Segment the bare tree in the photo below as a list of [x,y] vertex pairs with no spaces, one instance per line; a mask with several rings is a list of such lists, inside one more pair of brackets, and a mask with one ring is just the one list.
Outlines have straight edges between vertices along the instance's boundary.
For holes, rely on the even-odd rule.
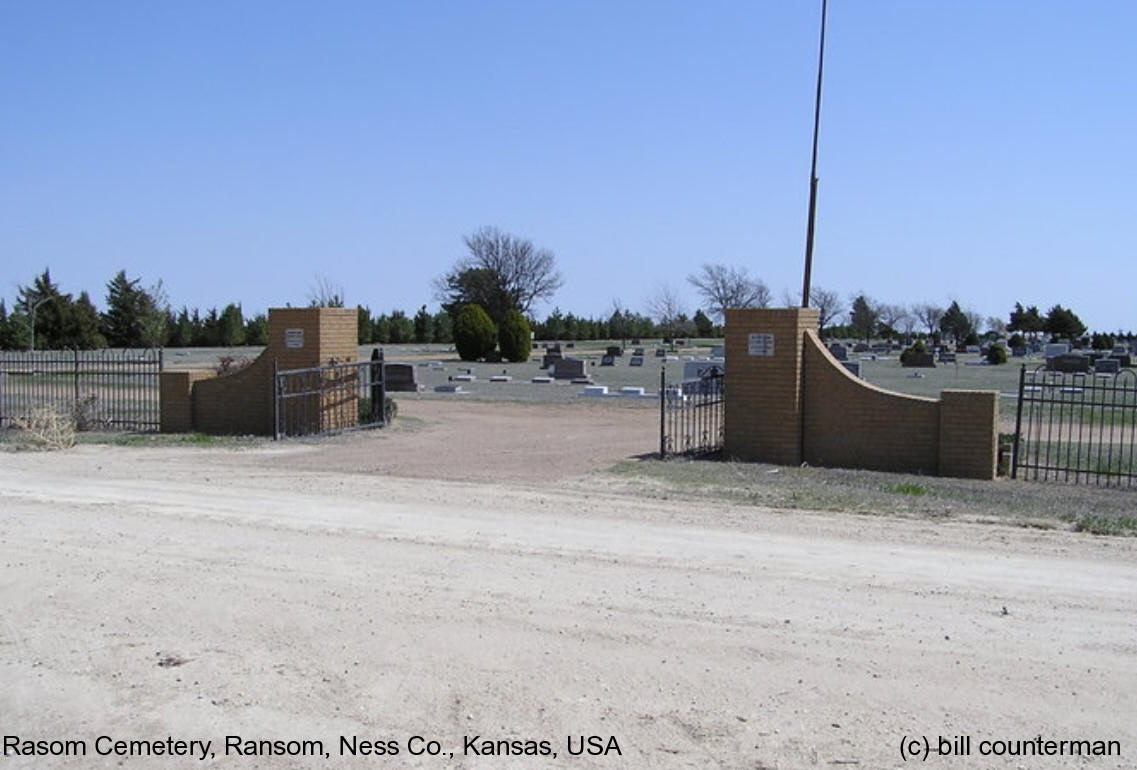
[[945,308],[929,303],[923,303],[913,306],[912,311],[916,318],[924,327],[929,335],[933,335],[940,329],[940,322],[945,312]]
[[837,292],[813,286],[810,291],[810,305],[818,311],[819,319],[819,335],[824,336],[824,331],[842,311],[840,297]]
[[700,272],[687,277],[688,282],[695,287],[701,296],[705,299],[712,316],[720,323],[724,321],[726,309],[731,308],[769,307],[772,297],[770,289],[759,279],[752,279],[745,268],[728,267],[724,265],[707,263],[702,265]]
[[646,308],[649,315],[657,320],[660,326],[666,329],[671,337],[684,312],[683,307],[677,291],[670,283],[660,282],[646,301]]
[[464,304],[480,304],[495,322],[499,322],[507,311],[517,309],[524,315],[530,315],[534,303],[552,296],[564,282],[556,267],[555,256],[551,250],[536,247],[532,241],[506,233],[494,227],[483,227],[463,240],[469,253],[447,273],[435,280],[436,297],[448,308]]
[[309,307],[329,307],[340,308],[345,307],[345,295],[342,285],[336,286],[326,275],[316,275],[314,284],[309,290]]
[[902,323],[904,318],[909,313],[903,305],[883,303],[877,306],[878,316],[878,324],[882,332],[889,335],[897,331]]

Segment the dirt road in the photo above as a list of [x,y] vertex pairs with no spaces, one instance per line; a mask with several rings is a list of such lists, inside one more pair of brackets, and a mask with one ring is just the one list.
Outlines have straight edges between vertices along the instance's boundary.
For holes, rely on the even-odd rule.
[[[426,407],[413,430],[310,446],[243,450],[83,447],[63,453],[0,453],[0,733],[23,740],[84,742],[86,757],[7,757],[2,767],[198,767],[198,758],[100,756],[110,740],[210,742],[205,766],[244,768],[583,768],[889,768],[906,766],[899,753],[903,737],[971,736],[970,758],[931,757],[928,768],[1137,768],[1137,555],[1134,540],[978,525],[760,510],[640,499],[606,492],[602,480],[578,475],[627,451],[586,451],[577,465],[492,484],[482,469],[493,457],[425,479],[415,472],[416,443],[444,428],[446,415]],[[981,740],[1034,741],[1120,741],[1121,757],[980,757]],[[320,749],[329,756],[226,756],[226,736],[297,742],[279,749]],[[403,453],[408,472],[396,477],[367,465],[378,450]],[[340,737],[382,741],[387,756],[344,756]],[[569,756],[581,736],[602,736],[592,747],[619,745],[620,754]],[[629,432],[651,427],[639,416],[595,414]],[[487,756],[486,749],[557,752],[555,757]],[[554,429],[527,411],[528,432],[539,437]],[[355,472],[333,470],[355,452]]]

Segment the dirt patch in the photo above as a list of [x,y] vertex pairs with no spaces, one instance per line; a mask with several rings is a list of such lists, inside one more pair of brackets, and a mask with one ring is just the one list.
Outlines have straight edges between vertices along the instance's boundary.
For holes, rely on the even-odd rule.
[[[251,449],[81,447],[57,453],[0,452],[0,706],[5,733],[31,739],[208,739],[217,755],[204,766],[286,768],[722,768],[899,767],[901,737],[969,735],[979,740],[1120,740],[1124,756],[1092,760],[1094,768],[1129,768],[1137,743],[1127,702],[1137,677],[1137,540],[923,519],[780,511],[707,499],[647,499],[583,473],[651,447],[651,412],[602,409],[565,412],[426,402],[398,430],[314,443],[261,444]],[[321,740],[329,758],[223,756],[229,734],[248,739]],[[200,763],[93,755],[73,759],[6,756],[5,767],[190,767]],[[498,741],[548,741],[557,758],[477,756],[463,748],[472,736]],[[1092,764],[1063,757],[990,761],[976,756],[939,761],[940,766],[1066,768]],[[615,736],[621,755],[568,758],[568,737]],[[396,757],[344,756],[339,736],[398,742]],[[440,741],[443,758],[407,754],[415,735]]]

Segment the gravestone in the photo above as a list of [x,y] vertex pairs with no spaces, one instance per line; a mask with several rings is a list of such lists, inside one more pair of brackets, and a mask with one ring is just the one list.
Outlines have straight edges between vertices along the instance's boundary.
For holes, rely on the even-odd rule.
[[683,380],[695,380],[710,376],[721,374],[724,372],[725,368],[722,362],[706,361],[689,361],[684,363]]
[[644,347],[635,347],[633,351],[633,355],[643,357],[644,355]]
[[1065,354],[1070,352],[1070,347],[1068,343],[1047,343],[1044,348],[1044,357],[1049,358]]
[[629,362],[629,366],[636,367],[642,367],[644,360],[643,356],[632,356]]
[[562,359],[562,355],[559,344],[547,349],[542,359],[541,369],[547,369],[552,364]]
[[855,344],[853,348],[853,353],[864,353],[870,351],[870,346],[866,343],[861,342]]
[[941,363],[956,363],[956,354],[945,349],[940,352],[938,356],[938,361]]
[[581,359],[567,358],[561,358],[553,363],[549,369],[549,375],[558,380],[571,380],[577,378],[587,377],[587,366],[585,361]]
[[716,359],[725,359],[725,346],[713,346],[709,357]]
[[623,348],[619,346],[608,346],[606,349],[606,357],[622,357],[623,353]]
[[1094,369],[1095,373],[1102,374],[1116,374],[1120,372],[1120,360],[1113,358],[1103,358],[1095,363]]
[[685,346],[686,344],[686,340],[680,339],[676,339],[674,342],[674,346],[679,347]]
[[642,341],[638,338],[634,338],[630,341],[632,345],[640,345]]
[[1063,354],[1054,356],[1047,358],[1047,368],[1051,371],[1063,373],[1075,373],[1080,372],[1084,373],[1089,371],[1090,360],[1085,356],[1079,353],[1065,353]]
[[655,358],[665,358],[667,354],[666,350],[663,348],[657,348],[655,352]]
[[415,369],[413,365],[408,363],[402,363],[386,362],[383,366],[385,389],[390,392],[418,392],[418,386],[415,375]]
[[835,343],[829,346],[829,352],[839,361],[848,361],[848,349],[844,344]]
[[600,362],[600,366],[614,366],[615,360],[613,356],[607,354],[602,357]]
[[861,361],[853,361],[845,360],[841,362],[843,367],[853,375],[859,378],[862,376],[861,371]]
[[1021,358],[1027,356],[1027,350],[1026,346],[1016,346],[1011,349],[1012,357],[1016,357]]

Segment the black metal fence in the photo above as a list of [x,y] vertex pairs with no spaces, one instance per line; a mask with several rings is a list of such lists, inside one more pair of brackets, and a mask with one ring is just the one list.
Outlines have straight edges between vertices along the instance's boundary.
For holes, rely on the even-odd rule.
[[382,351],[375,350],[370,361],[277,371],[274,388],[275,438],[325,435],[359,429],[383,427],[387,420]]
[[156,431],[159,426],[159,376],[163,363],[163,352],[159,349],[143,350],[0,352],[0,428],[12,428],[15,420],[28,417],[36,410],[46,407],[72,416],[79,430],[95,430]]
[[722,452],[724,431],[725,380],[723,370],[719,367],[713,367],[697,379],[689,380],[667,386],[665,371],[661,370],[660,385],[660,457],[666,457],[670,455],[707,456]]
[[1012,478],[1133,487],[1137,484],[1137,374],[1127,369],[1108,374],[1054,372],[1041,367],[1028,371],[1025,366],[1021,369],[1011,474]]

